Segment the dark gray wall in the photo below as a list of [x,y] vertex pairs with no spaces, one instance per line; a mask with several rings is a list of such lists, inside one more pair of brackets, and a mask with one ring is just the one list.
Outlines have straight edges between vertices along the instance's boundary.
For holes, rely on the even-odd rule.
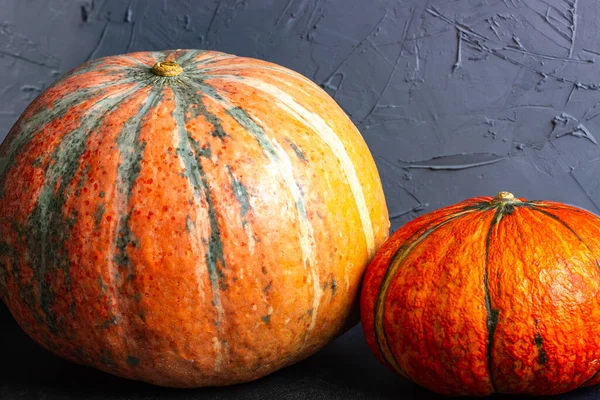
[[383,179],[394,229],[416,215],[476,195],[492,195],[501,190],[513,191],[518,196],[559,200],[599,212],[600,198],[596,176],[600,170],[600,118],[600,93],[597,89],[600,81],[600,38],[597,30],[600,4],[593,0],[406,1],[392,0],[208,0],[197,1],[97,0],[0,0],[0,141],[30,101],[62,73],[88,59],[130,51],[177,48],[205,48],[270,60],[298,71],[325,87],[357,124],[371,148]]

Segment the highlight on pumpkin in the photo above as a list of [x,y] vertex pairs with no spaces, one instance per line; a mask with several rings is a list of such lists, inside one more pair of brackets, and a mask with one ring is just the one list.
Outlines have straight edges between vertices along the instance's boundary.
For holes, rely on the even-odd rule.
[[600,382],[600,368],[597,364],[600,354],[600,321],[589,316],[599,314],[600,302],[597,294],[600,289],[600,219],[590,212],[557,202],[519,200],[508,192],[501,192],[495,197],[476,197],[420,216],[397,230],[380,249],[367,268],[361,294],[361,317],[367,342],[378,359],[384,364],[420,385],[440,394],[480,396],[501,393],[549,395],[563,393]]

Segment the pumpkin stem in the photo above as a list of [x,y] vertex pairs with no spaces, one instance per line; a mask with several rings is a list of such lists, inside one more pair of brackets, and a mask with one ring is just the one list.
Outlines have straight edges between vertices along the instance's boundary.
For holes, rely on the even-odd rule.
[[152,72],[156,75],[164,77],[172,77],[177,76],[183,72],[183,68],[175,61],[167,61],[165,62],[157,62],[152,68]]
[[504,191],[500,191],[502,192],[498,192],[494,200],[497,202],[518,202],[521,200],[516,199],[514,195],[512,193]]

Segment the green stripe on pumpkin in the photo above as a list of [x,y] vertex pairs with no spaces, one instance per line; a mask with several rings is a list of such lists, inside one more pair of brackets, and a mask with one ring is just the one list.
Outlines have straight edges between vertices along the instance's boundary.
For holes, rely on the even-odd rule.
[[251,208],[252,208],[249,201],[249,195],[248,191],[241,181],[237,179],[234,175],[230,166],[227,166],[227,170],[231,181],[231,186],[234,196],[240,205],[240,214],[242,221],[242,225],[245,226],[247,225],[246,215]]
[[145,144],[140,139],[143,120],[150,109],[160,102],[162,95],[162,89],[158,88],[153,88],[149,95],[141,105],[136,114],[131,117],[125,122],[119,135],[116,140],[121,158],[121,161],[117,171],[118,189],[125,198],[125,204],[127,208],[119,220],[115,242],[116,252],[114,256],[114,261],[118,267],[130,270],[127,272],[132,273],[132,268],[127,251],[127,247],[131,244],[135,242],[129,226],[129,220],[133,211],[130,204],[130,200],[134,186],[140,174]]
[[[201,159],[210,154],[208,148],[202,148],[198,142],[189,134],[186,128],[186,123],[190,117],[185,114],[191,104],[185,101],[193,101],[185,91],[177,87],[173,87],[176,105],[173,114],[178,130],[178,153],[183,163],[184,173],[194,191],[194,197],[198,202],[202,198],[206,201],[210,227],[210,231],[207,245],[206,260],[213,297],[212,301],[214,306],[220,304],[219,290],[227,290],[223,269],[226,267],[220,230],[218,223],[218,215],[210,192],[208,179],[203,169]],[[221,323],[218,318],[217,323]]]
[[202,50],[185,50],[175,61],[183,68],[184,72],[194,70],[200,62],[193,59],[198,56],[207,52],[208,51]]
[[105,212],[105,203],[99,203],[96,207],[95,211],[94,212],[94,216],[95,230],[98,230],[99,228]]
[[[75,90],[66,94],[54,102],[51,107],[40,108],[27,119],[19,120],[0,147],[0,197],[2,197],[7,174],[17,158],[33,138],[42,131],[44,127],[53,121],[62,118],[75,106],[91,98],[98,96],[107,89],[124,84],[131,83],[131,81],[124,80],[116,82],[113,81],[98,85],[93,88]],[[35,106],[34,102],[31,106]]]
[[[273,144],[266,134],[263,128],[259,125],[242,109],[238,107],[230,107],[225,111],[231,116],[243,127],[250,133],[252,134],[268,157],[270,159],[276,162],[277,164],[281,164],[281,159]],[[303,220],[308,220],[306,209],[303,197],[303,193],[302,189],[297,182],[294,182],[299,194],[294,196],[294,202],[300,216]]]
[[185,122],[187,123],[201,114],[205,119],[205,120],[211,124],[213,128],[210,134],[214,137],[222,139],[228,136],[221,124],[221,123],[217,116],[209,111],[206,107],[203,102],[206,96],[201,91],[197,90],[193,87],[183,90],[177,87],[172,87],[183,106],[183,110],[185,115]]
[[486,325],[488,336],[486,347],[486,354],[488,370],[491,385],[494,392],[497,392],[493,371],[493,355],[494,339],[499,317],[499,310],[493,308],[489,286],[489,249],[491,245],[491,237],[494,229],[503,217],[504,204],[500,204],[496,210],[485,237],[485,251],[484,272],[483,279],[485,300],[486,318]]
[[296,155],[302,162],[306,162],[308,161],[305,154],[297,145],[297,144],[292,141],[288,138],[286,138],[286,140]]
[[46,280],[47,274],[58,268],[64,271],[66,289],[70,286],[69,261],[64,244],[69,238],[74,216],[65,215],[62,209],[66,199],[66,189],[71,183],[79,167],[81,157],[85,152],[88,137],[102,125],[105,116],[118,107],[136,88],[132,88],[104,98],[96,103],[82,118],[77,128],[65,134],[61,141],[54,150],[52,156],[53,163],[47,166],[44,183],[37,201],[35,209],[29,219],[29,229],[28,238],[29,254],[39,290],[39,298],[40,306],[50,332],[57,334],[60,330],[59,321],[52,308],[55,299],[55,295]]

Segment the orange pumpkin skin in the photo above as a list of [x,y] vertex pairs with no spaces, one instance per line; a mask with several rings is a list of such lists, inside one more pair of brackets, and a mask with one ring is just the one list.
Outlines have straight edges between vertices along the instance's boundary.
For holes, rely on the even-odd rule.
[[[174,387],[218,386],[253,380],[309,356],[340,333],[358,299],[360,281],[368,262],[388,236],[389,224],[381,182],[367,146],[352,122],[325,92],[303,76],[271,63],[209,51],[177,50],[164,52],[145,52],[103,58],[79,66],[39,96],[19,118],[0,150],[0,295],[23,330],[41,345],[64,358],[128,378]],[[169,60],[180,64],[181,74],[169,76]],[[163,69],[151,70],[158,61]]]
[[473,198],[416,218],[394,233],[381,248],[368,267],[361,292],[361,317],[367,342],[380,361],[396,372],[439,394],[483,396],[493,393],[558,394],[600,382],[600,262],[600,219],[589,212],[556,202],[517,199],[502,191],[497,198],[485,197]]

